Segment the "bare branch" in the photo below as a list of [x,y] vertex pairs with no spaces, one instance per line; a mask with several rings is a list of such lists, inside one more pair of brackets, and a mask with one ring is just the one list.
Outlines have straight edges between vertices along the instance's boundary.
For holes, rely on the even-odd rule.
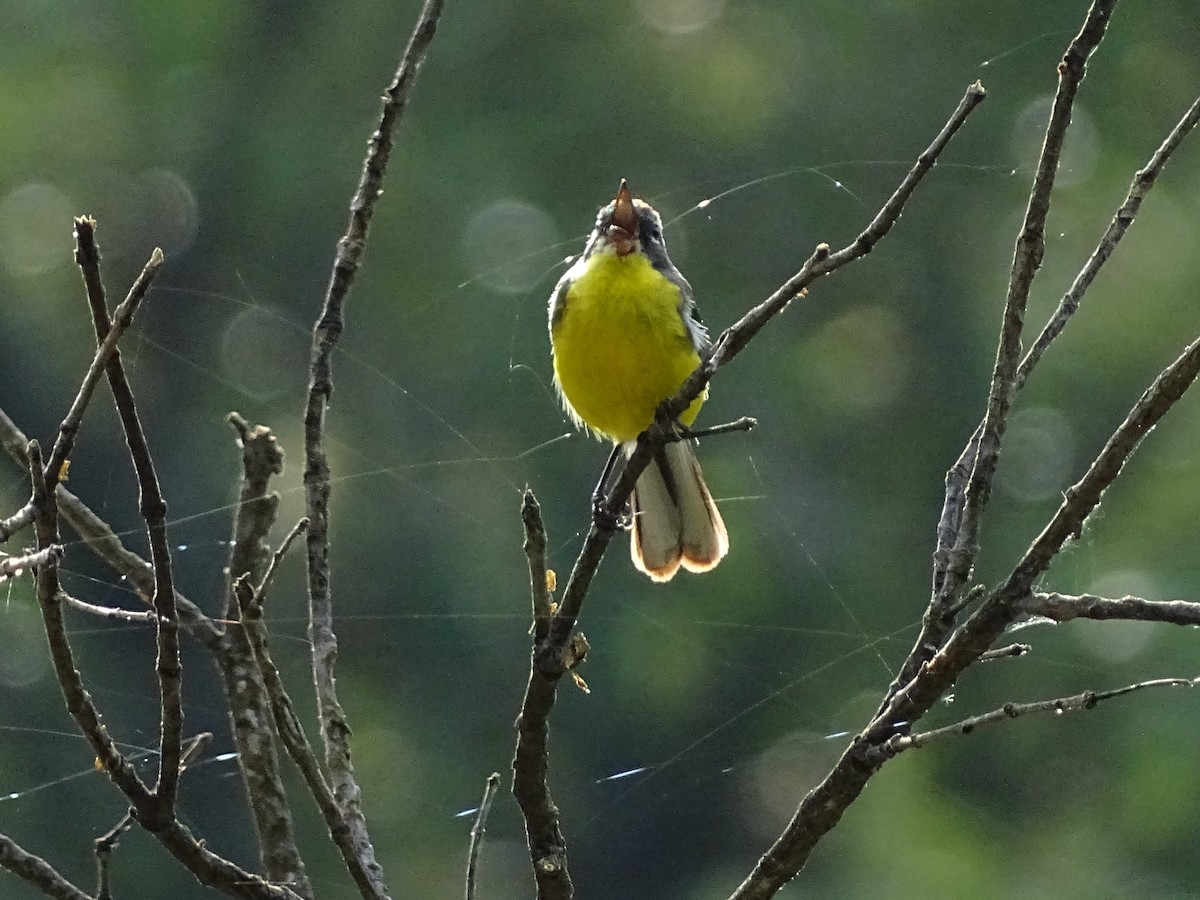
[[969,735],[979,727],[1000,723],[1035,713],[1052,713],[1058,715],[1073,711],[1091,710],[1100,702],[1146,689],[1160,687],[1192,687],[1200,683],[1200,679],[1166,678],[1145,681],[1106,691],[1088,691],[1067,697],[1026,703],[1008,703],[993,711],[968,718],[955,724],[910,735],[894,735],[880,750],[887,755],[895,755],[905,750],[922,747],[933,741],[953,735]]
[[[240,620],[266,690],[276,730],[289,756],[298,768],[324,819],[332,840],[337,847],[362,897],[368,900],[385,900],[387,894],[380,881],[369,844],[365,851],[347,826],[347,819],[322,771],[318,760],[307,738],[277,669],[269,653],[267,632],[263,617],[262,599],[250,586],[246,578],[242,576],[233,587],[240,614]],[[298,526],[293,532],[293,537],[301,531]]]
[[[212,649],[222,676],[239,766],[254,821],[263,870],[269,881],[289,884],[299,895],[310,899],[314,894],[296,839],[292,815],[279,764],[270,699],[244,629],[233,624]],[[266,541],[279,507],[279,495],[269,492],[270,478],[283,472],[284,452],[269,428],[251,425],[235,411],[226,417],[237,433],[242,463],[242,475],[228,571],[227,597],[223,604],[223,618],[235,621],[241,616],[233,600],[233,584],[244,576],[255,582],[262,579],[269,565],[270,549]]]
[[87,614],[107,619],[129,622],[152,624],[156,616],[152,610],[129,610],[124,608],[103,606],[86,602],[63,592],[61,599],[74,609]]
[[[148,605],[154,590],[154,576],[149,563],[125,547],[112,528],[74,494],[60,484],[55,491],[61,517],[80,537],[85,546],[127,579],[131,586]],[[200,643],[210,648],[219,640],[223,632],[203,611],[185,597],[177,593],[176,601],[180,622]],[[25,472],[28,468],[26,449],[29,439],[0,408],[0,443],[13,462]]]
[[[62,591],[55,562],[38,567],[36,581],[38,598],[53,665],[68,710],[91,745],[100,764],[141,815],[152,815],[155,802],[150,791],[118,749],[102,723],[100,715],[82,681],[67,636],[62,614]],[[42,463],[40,447],[36,441],[31,441],[27,449],[33,488],[33,501],[36,511],[35,526],[39,547],[58,544],[57,510],[50,480]]]
[[[537,900],[569,900],[573,895],[573,886],[567,866],[566,845],[559,826],[558,811],[549,792],[547,776],[549,762],[548,745],[548,718],[555,701],[558,680],[543,674],[539,651],[547,642],[535,646],[533,663],[517,722],[518,740],[513,765],[512,793],[517,800],[525,820],[526,833],[537,889]],[[558,665],[565,670],[560,655]]]
[[1032,650],[1031,645],[1020,643],[1016,643],[987,651],[979,656],[979,662],[985,662],[1008,658],[1012,658],[1024,656]]
[[[270,549],[265,540],[276,520],[280,500],[278,494],[269,491],[269,480],[283,472],[285,457],[283,450],[269,428],[263,425],[252,426],[238,412],[230,412],[226,417],[238,435],[238,443],[242,453],[242,476],[234,528],[229,570],[230,583],[247,573],[255,584],[260,581],[270,558]],[[230,618],[237,612],[231,590],[225,600],[224,618]]]
[[493,773],[486,779],[484,793],[470,832],[465,892],[465,900],[476,900],[477,865],[487,821],[500,781],[500,773]]
[[119,339],[132,322],[134,316],[164,260],[161,250],[156,247],[125,300],[116,309],[112,329],[99,344],[74,401],[60,425],[59,433],[47,464],[47,478],[51,491],[58,483],[65,463],[69,457],[84,413],[105,370],[108,360],[115,351]]
[[546,559],[546,533],[538,502],[532,491],[527,487],[524,493],[521,514],[525,534],[524,547],[529,567],[535,641],[546,638],[553,609],[548,579],[548,571]]
[[[1141,204],[1175,151],[1200,120],[1200,99],[1198,99],[1167,136],[1145,165],[1134,176],[1127,194],[1087,262],[1077,276],[1017,369],[1014,389],[1021,389],[1044,353],[1065,328],[1070,319],[1078,309],[1088,288],[1112,254],[1139,212]],[[945,503],[938,527],[935,580],[943,574],[950,549],[956,539],[967,476],[975,462],[983,426],[981,422],[947,476],[947,490]]]
[[1059,302],[1058,306],[1025,356],[1016,372],[1016,384],[1019,389],[1028,378],[1047,348],[1061,334],[1070,318],[1077,310],[1086,292],[1104,264],[1112,254],[1139,212],[1142,202],[1175,151],[1200,120],[1200,98],[1198,98],[1155,151],[1145,166],[1136,172],[1125,198],[1089,259]]
[[1024,556],[1002,589],[1009,602],[1015,602],[1028,593],[1034,581],[1046,568],[1068,539],[1079,535],[1085,521],[1100,500],[1101,495],[1115,479],[1142,439],[1178,400],[1190,386],[1200,371],[1200,337],[1188,345],[1180,357],[1163,371],[1142,395],[1081,479],[1067,491],[1057,512]]
[[325,417],[332,390],[331,356],[344,327],[344,307],[364,249],[377,198],[381,195],[394,132],[405,111],[420,68],[434,36],[443,8],[443,0],[426,0],[393,80],[385,92],[379,123],[371,137],[358,188],[352,200],[350,221],[337,251],[322,311],[313,329],[309,388],[304,420],[306,514],[311,523],[307,536],[312,667],[326,761],[335,797],[356,848],[355,857],[365,861],[378,896],[387,895],[382,868],[376,861],[360,802],[361,791],[354,774],[349,746],[350,729],[336,693],[334,666],[337,655],[329,565],[329,503],[331,491],[330,470],[324,445]]
[[[99,271],[99,253],[95,241],[95,221],[85,216],[75,219],[76,258],[83,274],[97,342],[102,347],[112,338],[112,349],[104,364],[139,486],[139,509],[147,525],[155,585],[152,603],[155,613],[157,653],[156,668],[160,697],[159,767],[155,790],[159,822],[146,824],[153,829],[174,815],[180,763],[182,735],[182,679],[172,563],[166,524],[167,510],[131,388],[113,334],[127,326],[164,258],[158,248],[116,314],[116,323],[110,321]],[[128,312],[121,313],[126,304],[133,303]]]
[[[112,829],[94,841],[94,854],[97,866],[97,881],[96,900],[113,900],[110,881],[110,868],[112,852],[119,844],[120,837],[136,823],[132,815],[127,812]],[[203,732],[194,736],[182,754],[180,766],[181,775],[193,760],[206,750],[211,743],[213,736],[212,732]]]
[[59,545],[52,545],[41,550],[19,556],[11,556],[0,559],[0,583],[26,570],[53,563],[57,563],[63,555],[63,547]]
[[549,715],[556,697],[557,681],[567,669],[562,648],[556,649],[550,631],[552,608],[545,555],[546,534],[538,503],[528,487],[524,493],[521,513],[525,532],[524,548],[529,565],[533,618],[533,635],[529,679],[516,725],[518,735],[513,764],[512,792],[522,812],[539,900],[569,900],[574,891],[567,866],[566,847],[559,825],[557,808],[550,795],[547,779],[549,760],[548,751]]
[[939,546],[935,576],[935,614],[952,600],[969,577],[978,549],[978,536],[999,457],[1000,446],[1016,386],[1016,375],[1021,349],[1021,336],[1029,290],[1044,255],[1044,230],[1063,143],[1070,123],[1075,96],[1085,75],[1087,61],[1101,41],[1117,0],[1095,0],[1081,29],[1069,45],[1058,68],[1059,80],[1024,220],[1016,244],[989,395],[987,399],[978,450],[961,500],[961,518],[954,514],[953,542],[946,547]]
[[6,835],[0,834],[0,866],[28,882],[47,896],[59,900],[93,900],[89,895],[75,886],[42,858],[28,852]]
[[1076,596],[1055,593],[1033,592],[1019,603],[1020,611],[1027,614],[1044,616],[1060,623],[1079,618],[1099,620],[1129,620],[1161,622],[1178,625],[1195,626],[1200,625],[1200,602],[1183,600],[1165,601],[1154,601],[1128,596],[1117,599],[1103,598],[1088,594]]
[[0,543],[4,543],[19,531],[33,523],[34,517],[34,510],[31,502],[26,504],[11,516],[0,521]]
[[310,524],[308,519],[302,517],[286,536],[280,546],[273,554],[267,569],[255,591],[255,602],[261,604],[273,581],[281,561],[286,555],[295,541],[306,531]]
[[[945,500],[937,528],[932,598],[913,652],[891,686],[892,693],[913,677],[921,663],[931,658],[945,639],[955,621],[954,598],[968,576],[974,551],[968,552],[978,538],[963,542],[956,557],[955,552],[963,533],[961,526],[968,480],[977,463],[979,447],[985,425],[981,422],[946,475]],[[1080,304],[1086,291],[1112,253],[1139,211],[1141,203],[1171,156],[1195,125],[1200,109],[1199,99],[1169,134],[1144,167],[1136,173],[1127,195],[1088,261],[1078,275],[1013,376],[1012,393],[1021,389],[1044,352],[1063,329]],[[957,565],[956,575],[947,577],[952,561]],[[1069,52],[1063,66],[1072,58]]]

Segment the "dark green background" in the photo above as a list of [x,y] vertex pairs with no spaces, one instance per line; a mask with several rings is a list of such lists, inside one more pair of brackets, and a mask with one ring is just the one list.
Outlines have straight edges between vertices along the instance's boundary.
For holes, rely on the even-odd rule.
[[[727,2],[701,28],[677,34],[651,21],[668,7],[689,15],[706,3],[451,2],[402,130],[349,312],[329,421],[334,485],[334,588],[342,652],[338,673],[371,828],[396,897],[459,897],[469,819],[488,772],[507,772],[527,662],[527,590],[518,511],[521,487],[535,488],[551,531],[551,563],[565,579],[588,519],[587,498],[605,450],[570,432],[551,390],[543,305],[562,265],[622,176],[666,215],[671,249],[715,331],[773,290],[821,239],[841,246],[865,224],[977,77],[990,94],[875,253],[795,302],[716,383],[702,423],[755,414],[759,430],[706,443],[700,454],[733,536],[730,556],[714,574],[654,586],[631,570],[622,538],[604,563],[580,624],[595,648],[584,670],[590,697],[566,685],[552,721],[552,781],[581,898],[692,900],[726,897],[843,746],[832,734],[860,727],[911,640],[925,601],[942,478],[982,411],[1010,258],[1060,54],[1084,15],[1084,2]],[[171,508],[181,590],[216,610],[239,456],[223,417],[231,408],[274,428],[289,453],[280,534],[302,513],[300,423],[308,340],[379,100],[417,13],[413,2],[91,4],[20,0],[0,36],[0,407],[48,444],[91,355],[90,323],[71,257],[70,215],[96,214],[110,293],[120,296],[156,242],[169,261],[124,350]],[[1162,692],[1122,700],[1070,719],[1030,719],[903,756],[874,780],[787,895],[826,898],[1186,897],[1196,894],[1200,707],[1191,692]],[[1019,400],[985,530],[980,577],[1004,574],[1144,386],[1198,330],[1200,154],[1185,144],[1077,317]],[[1138,168],[1198,93],[1200,32],[1194,1],[1125,2],[1092,66],[1077,107],[1028,320],[1038,328],[1087,256]],[[61,707],[26,580],[4,589],[0,618],[0,828],[90,887],[90,842],[124,811]],[[1199,598],[1200,406],[1188,396],[1147,441],[1083,534],[1046,576],[1052,589]],[[1199,637],[1172,627],[1082,623],[1023,631],[1033,655],[972,670],[929,724],[944,724],[998,704],[1195,673]],[[154,744],[156,703],[149,632],[72,617],[76,648],[113,733],[140,748]],[[132,477],[105,393],[86,419],[69,484],[141,547]],[[252,866],[252,846],[233,762],[214,760],[185,776],[184,819],[216,849]],[[294,555],[269,602],[274,650],[301,709],[310,711],[300,554]],[[502,900],[532,895],[518,812],[504,792],[490,820],[479,897]],[[115,862],[120,899],[207,896],[144,835],[129,835]],[[202,652],[187,644],[187,729],[217,729],[216,755],[229,750],[218,685]],[[310,804],[292,783],[304,847],[320,897],[353,896]],[[76,545],[67,555],[68,589],[93,602],[133,602],[123,584]],[[13,467],[0,470],[0,514],[21,504],[26,482]],[[765,176],[772,177],[695,211],[698,201]],[[6,874],[0,896],[35,896]],[[597,780],[642,765],[651,773],[609,783]]]

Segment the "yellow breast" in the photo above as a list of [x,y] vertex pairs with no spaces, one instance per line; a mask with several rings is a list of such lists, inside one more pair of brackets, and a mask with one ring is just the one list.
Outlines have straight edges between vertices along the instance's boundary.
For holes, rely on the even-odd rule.
[[[640,252],[621,257],[611,252],[600,252],[578,263],[569,275],[573,282],[551,327],[555,379],[570,414],[600,436],[619,442],[632,441],[652,423],[657,405],[674,394],[700,361],[680,312],[680,288],[658,272]],[[680,417],[684,424],[692,424],[704,399],[702,395]]]

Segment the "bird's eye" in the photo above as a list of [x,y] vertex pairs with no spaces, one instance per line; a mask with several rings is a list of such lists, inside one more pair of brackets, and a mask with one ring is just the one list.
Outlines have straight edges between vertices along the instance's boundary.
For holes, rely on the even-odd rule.
[[662,237],[660,228],[655,224],[651,222],[646,222],[643,229],[646,239],[652,242],[660,242]]

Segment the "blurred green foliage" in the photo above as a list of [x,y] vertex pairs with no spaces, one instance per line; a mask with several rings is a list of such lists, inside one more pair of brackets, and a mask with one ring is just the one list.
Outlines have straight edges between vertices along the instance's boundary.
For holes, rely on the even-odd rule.
[[[459,897],[469,819],[488,772],[507,771],[527,664],[527,600],[517,505],[524,484],[538,492],[552,536],[551,563],[565,578],[587,522],[589,492],[605,450],[570,431],[553,395],[543,317],[550,286],[622,176],[665,213],[672,252],[716,331],[790,275],[818,240],[842,245],[863,226],[976,77],[990,93],[878,250],[792,305],[715,384],[704,421],[757,415],[758,431],[706,442],[701,455],[728,522],[734,549],[715,574],[654,586],[635,574],[617,543],[585,608],[590,697],[566,687],[552,722],[552,781],[581,897],[692,900],[726,896],[841,749],[841,733],[860,727],[911,640],[925,601],[941,478],[981,413],[1010,258],[1060,54],[1086,5],[1022,0],[970,10],[947,0],[543,3],[451,3],[403,126],[337,358],[330,432],[335,478],[333,567],[342,654],[339,671],[368,818],[397,897]],[[89,5],[19,0],[0,34],[0,406],[48,443],[91,354],[90,326],[71,256],[70,215],[96,215],[110,293],[120,295],[156,243],[169,262],[124,350],[171,508],[182,591],[210,610],[218,604],[239,455],[222,416],[232,408],[275,429],[289,453],[280,534],[301,514],[299,425],[308,339],[382,89],[408,36],[416,4],[178,2]],[[805,897],[1171,898],[1195,895],[1200,795],[1189,749],[1200,739],[1197,699],[1187,692],[1157,692],[1118,701],[1077,717],[1024,720],[904,756],[874,780],[789,893]],[[1184,146],[1077,316],[1021,398],[985,531],[979,577],[1002,576],[1145,385],[1198,330],[1200,154]],[[1139,167],[1195,96],[1200,77],[1195,0],[1127,1],[1093,62],[1077,108],[1028,321],[1037,328],[1082,264]],[[0,828],[88,886],[91,844],[125,809],[72,729],[49,671],[28,582],[6,585],[0,625]],[[1188,396],[1148,440],[1085,532],[1046,578],[1053,589],[1197,598],[1200,410]],[[1196,636],[1174,628],[1086,623],[1024,631],[1034,654],[970,671],[932,725],[1002,704],[1196,671]],[[111,730],[130,745],[150,747],[156,731],[151,639],[144,629],[72,618],[75,646]],[[114,415],[98,401],[83,428],[70,485],[140,547],[136,496]],[[184,817],[215,849],[253,866],[253,846],[233,762],[215,758],[185,776]],[[293,554],[269,603],[274,649],[301,709],[310,708],[300,554]],[[483,850],[481,898],[526,898],[532,892],[516,805],[501,796]],[[148,838],[132,832],[116,856],[120,897],[207,897]],[[187,648],[188,730],[216,729],[218,755],[230,749],[217,681],[200,650]],[[352,895],[309,804],[291,782],[306,855],[321,897]],[[69,547],[68,588],[92,602],[131,602],[128,589],[77,545]],[[0,514],[17,508],[27,487],[13,467],[0,470]],[[3,897],[35,896],[4,875]]]

